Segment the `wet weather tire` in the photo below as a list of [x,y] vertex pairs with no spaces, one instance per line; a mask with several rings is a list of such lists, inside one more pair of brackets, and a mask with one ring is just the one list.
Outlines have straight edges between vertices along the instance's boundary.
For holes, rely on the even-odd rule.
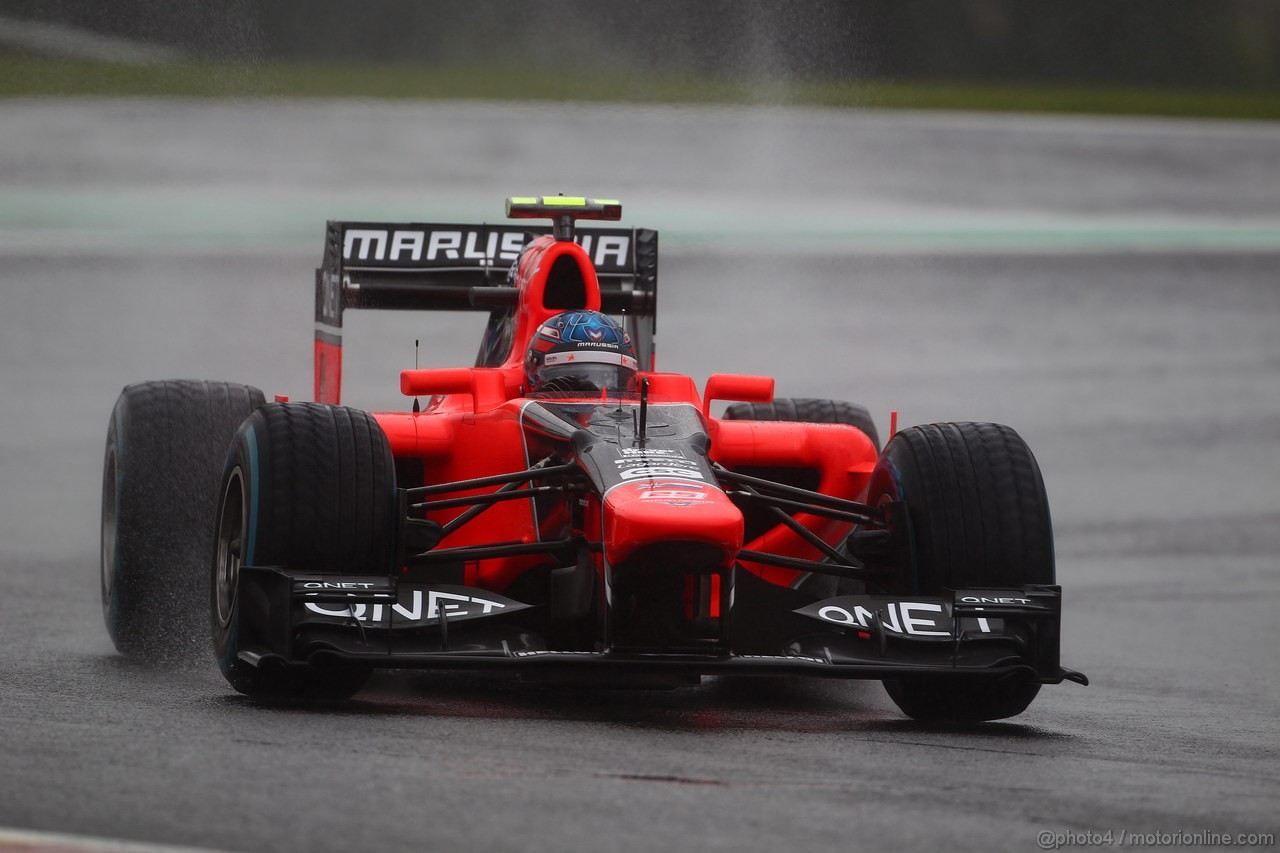
[[274,403],[257,410],[239,429],[226,460],[213,554],[209,608],[216,656],[224,676],[237,691],[261,699],[345,699],[360,690],[370,673],[364,667],[250,664],[240,652],[255,645],[255,638],[242,636],[241,608],[256,604],[240,600],[239,566],[272,566],[320,573],[389,575],[396,560],[397,501],[393,458],[384,432],[370,415],[360,410],[310,403]]
[[[1037,461],[1021,437],[1008,426],[984,423],[943,423],[907,428],[892,437],[873,475],[869,490],[869,502],[904,501],[908,508],[915,554],[914,570],[902,565],[895,593],[937,595],[947,588],[1004,587],[1055,583],[1054,547],[1047,496]],[[1039,682],[1019,677],[994,680],[933,678],[885,680],[885,686],[893,701],[909,716],[921,721],[970,723],[1013,717],[1026,709],[1039,691]]]
[[779,398],[770,403],[738,403],[727,406],[724,419],[841,424],[854,426],[870,438],[878,453],[881,445],[875,422],[866,407],[848,402],[813,398]]
[[170,380],[129,385],[120,392],[109,423],[104,458],[101,541],[101,592],[105,624],[116,649],[129,657],[146,661],[179,660],[207,654],[207,637],[204,615],[207,592],[207,563],[213,540],[212,521],[217,508],[220,476],[227,449],[239,423],[264,401],[262,391],[248,386],[221,382]]

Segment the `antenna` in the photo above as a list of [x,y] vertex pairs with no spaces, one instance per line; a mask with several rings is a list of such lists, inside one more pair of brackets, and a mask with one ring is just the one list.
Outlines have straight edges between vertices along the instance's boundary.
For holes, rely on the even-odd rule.
[[641,449],[645,446],[647,427],[647,415],[649,388],[649,379],[646,377],[641,379],[640,388],[639,425],[637,433],[638,437],[638,444]]
[[[419,369],[419,339],[415,339],[414,343],[415,349],[415,370]],[[421,409],[419,397],[415,395],[412,407],[412,412],[415,414],[419,413]]]

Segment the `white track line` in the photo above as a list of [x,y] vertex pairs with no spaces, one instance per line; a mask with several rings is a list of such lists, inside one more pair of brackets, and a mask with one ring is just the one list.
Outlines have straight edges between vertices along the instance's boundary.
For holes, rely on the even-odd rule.
[[182,52],[173,48],[107,35],[63,24],[0,16],[0,45],[48,55],[140,65],[177,61],[183,57]]
[[209,849],[160,845],[34,831],[0,828],[0,853],[217,853]]

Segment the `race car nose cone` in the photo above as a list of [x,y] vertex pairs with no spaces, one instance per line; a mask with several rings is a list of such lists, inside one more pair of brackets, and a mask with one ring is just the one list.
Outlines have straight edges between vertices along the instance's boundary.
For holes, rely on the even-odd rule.
[[[708,571],[728,565],[735,559],[743,544],[744,523],[742,514],[720,488],[704,483],[674,480],[645,480],[616,486],[605,496],[604,513],[606,559],[615,566],[625,563],[638,549],[657,543],[687,543],[704,547],[686,549],[690,554],[697,553],[700,561],[714,563],[701,567]],[[681,569],[694,571],[697,567],[688,566]]]

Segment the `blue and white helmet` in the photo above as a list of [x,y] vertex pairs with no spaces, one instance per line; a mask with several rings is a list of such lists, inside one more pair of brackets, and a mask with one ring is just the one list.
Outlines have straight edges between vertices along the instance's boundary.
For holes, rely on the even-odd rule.
[[529,392],[558,392],[593,396],[605,391],[629,391],[635,388],[638,363],[630,337],[613,319],[603,313],[587,310],[575,310],[561,313],[550,318],[540,326],[534,335],[527,353],[525,365]]

